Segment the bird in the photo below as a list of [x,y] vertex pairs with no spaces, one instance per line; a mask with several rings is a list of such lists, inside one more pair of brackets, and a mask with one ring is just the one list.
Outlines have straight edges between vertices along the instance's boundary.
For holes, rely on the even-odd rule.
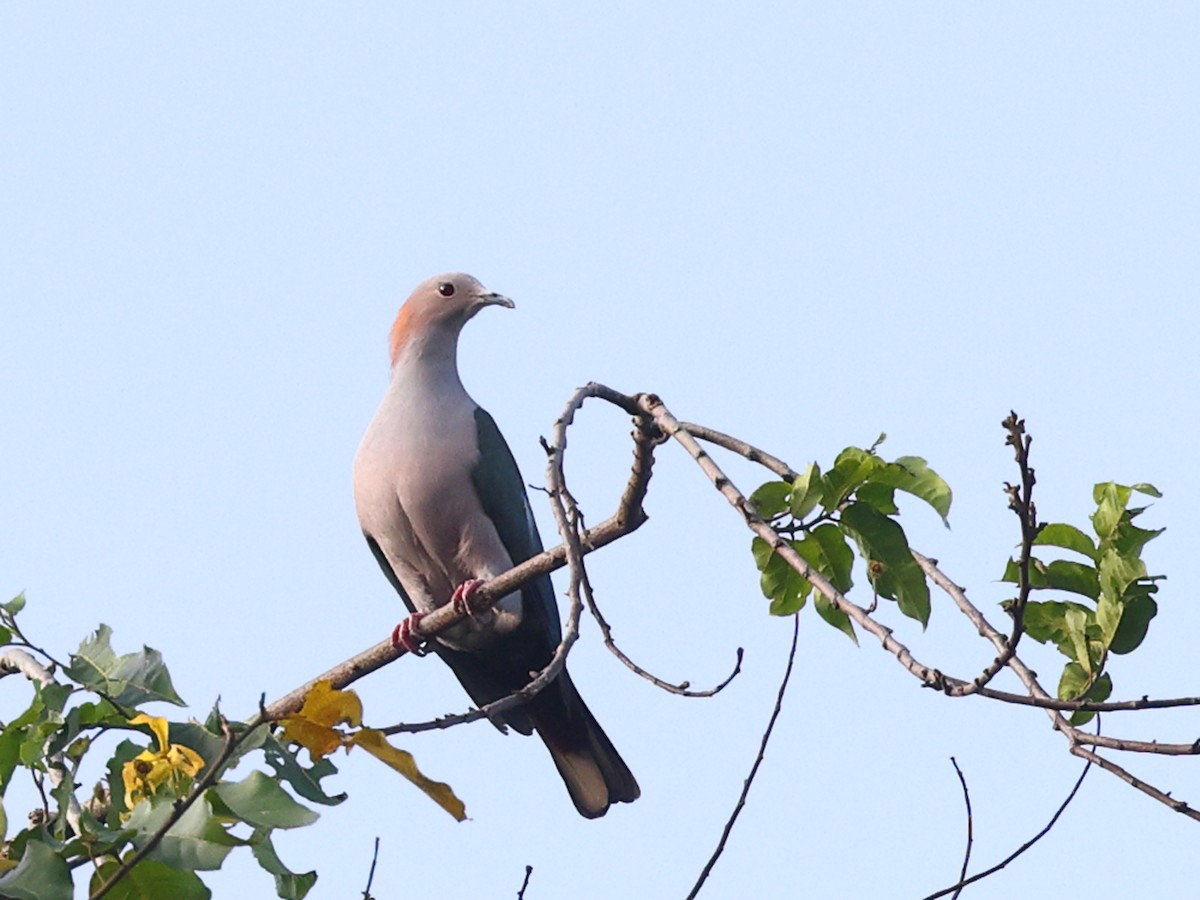
[[[454,272],[432,277],[418,284],[399,311],[390,332],[391,378],[384,397],[357,450],[353,468],[354,499],[359,523],[372,554],[412,615],[397,626],[392,642],[418,652],[410,630],[422,615],[453,601],[472,613],[427,644],[450,667],[476,706],[481,707],[524,687],[547,664],[561,640],[561,623],[550,576],[542,575],[495,603],[490,610],[470,611],[469,599],[479,585],[540,552],[543,548],[517,462],[491,416],[470,397],[460,379],[457,363],[458,340],[464,324],[485,307],[515,308],[512,299],[488,290],[473,276]],[[538,734],[548,750],[578,812],[586,818],[602,817],[613,803],[633,801],[641,795],[636,779],[584,702],[565,667],[554,680],[524,704],[502,712],[493,721],[525,735]]]

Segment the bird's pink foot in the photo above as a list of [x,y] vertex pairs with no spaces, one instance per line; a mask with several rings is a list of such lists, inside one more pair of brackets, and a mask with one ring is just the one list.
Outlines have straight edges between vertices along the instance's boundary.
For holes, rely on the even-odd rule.
[[469,579],[461,584],[454,590],[451,600],[452,609],[462,612],[474,619],[480,615],[470,606],[470,599],[485,582],[480,579]]
[[419,656],[424,656],[427,652],[413,636],[412,629],[417,626],[426,613],[415,612],[399,623],[394,630],[391,639],[394,647],[402,647],[410,653]]

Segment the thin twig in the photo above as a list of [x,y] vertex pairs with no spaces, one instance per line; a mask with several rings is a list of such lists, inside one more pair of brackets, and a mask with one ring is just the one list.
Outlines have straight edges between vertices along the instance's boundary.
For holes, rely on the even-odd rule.
[[1034,845],[1051,830],[1061,815],[1072,801],[1080,788],[1091,766],[1090,760],[1084,768],[1067,797],[1057,809],[1047,824],[1035,835],[1002,861],[988,869],[967,878],[963,878],[956,884],[927,896],[922,900],[933,900],[952,893],[956,898],[964,887],[987,877],[1004,868]]
[[1200,740],[1189,744],[1175,744],[1161,743],[1157,741],[1142,741],[1081,733],[1076,737],[1077,743],[1128,752],[1155,754],[1175,756],[1200,755]]
[[1143,781],[1112,761],[1075,743],[1070,752],[1074,755],[1097,765],[1121,779],[1136,789],[1157,800],[1177,812],[1200,822],[1200,811],[1193,808],[1187,802],[1175,799],[1169,792],[1165,792]]
[[374,849],[367,882],[362,894],[363,900],[373,900],[370,893],[376,868],[379,853],[380,839],[377,835],[374,840]]
[[951,761],[960,782],[966,809],[967,829],[966,845],[959,877],[959,886],[953,895],[952,900],[957,900],[964,886],[963,882],[966,877],[973,845],[973,816],[969,791],[965,777],[957,763],[956,759],[952,756]]
[[1021,536],[1020,549],[1017,563],[1018,573],[1018,595],[1009,609],[1012,619],[1011,631],[1005,644],[998,655],[958,696],[964,696],[981,690],[1005,667],[1015,654],[1019,642],[1024,632],[1024,616],[1032,588],[1030,576],[1033,544],[1041,528],[1037,520],[1036,507],[1033,500],[1033,487],[1036,482],[1034,469],[1029,465],[1029,453],[1032,437],[1026,433],[1024,421],[1014,411],[1001,423],[1007,432],[1006,443],[1013,448],[1020,477],[1020,485],[1005,484],[1005,491],[1009,497],[1009,506],[1019,518]]
[[[738,647],[735,666],[731,674],[723,681],[711,689],[692,691],[688,681],[676,685],[663,680],[636,663],[616,645],[611,633],[611,627],[599,609],[587,573],[582,571],[580,585],[586,605],[599,625],[605,646],[632,671],[664,690],[685,697],[711,697],[723,690],[740,672],[744,651]],[[582,526],[582,515],[574,499],[565,486],[565,473],[562,467],[562,455],[567,445],[567,430],[574,422],[574,417],[587,396],[603,396],[608,400],[612,395],[600,393],[602,386],[592,383],[578,391],[555,422],[552,431],[553,444],[560,452],[556,467],[556,476],[562,487],[562,497],[569,509],[572,519]],[[635,455],[634,472],[644,469],[645,479],[649,478],[652,457],[647,451],[665,438],[649,417],[636,406],[638,398],[617,395],[621,400],[620,406],[627,410],[626,401],[633,402]],[[744,445],[749,452],[759,452],[748,446]],[[542,441],[549,454],[551,448]]]
[[784,480],[789,481],[795,480],[800,475],[785,462],[770,454],[740,439],[708,427],[689,422],[679,422],[680,426],[697,438],[716,445],[742,456],[752,463],[760,464]]
[[784,674],[777,695],[776,702],[761,740],[757,756],[744,782],[743,787],[733,810],[723,829],[718,845],[702,870],[696,882],[687,896],[687,900],[692,900],[697,896],[724,849],[730,833],[744,806],[753,781],[764,759],[767,746],[774,727],[780,714],[784,697],[792,672],[798,641],[799,613],[793,615],[793,634]]
[[526,890],[529,884],[533,868],[532,866],[527,864],[525,868],[524,880],[517,894],[517,900],[524,900]]
[[1116,712],[1185,707],[1200,705],[1200,697],[1171,698],[1158,700],[1153,700],[1146,696],[1136,700],[1102,702],[1077,700],[1042,699],[989,688],[985,688],[975,692],[980,696],[1011,704],[1033,706],[1064,711]]

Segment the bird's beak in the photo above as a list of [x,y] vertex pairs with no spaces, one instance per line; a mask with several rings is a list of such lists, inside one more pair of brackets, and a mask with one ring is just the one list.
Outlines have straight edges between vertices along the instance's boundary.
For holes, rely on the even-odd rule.
[[493,292],[486,292],[479,295],[479,306],[496,305],[511,309],[515,308],[515,304],[509,297]]

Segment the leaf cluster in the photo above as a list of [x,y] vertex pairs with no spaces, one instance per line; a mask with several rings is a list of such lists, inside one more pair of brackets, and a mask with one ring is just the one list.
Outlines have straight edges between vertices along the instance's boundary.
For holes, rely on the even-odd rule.
[[[1165,529],[1147,530],[1134,523],[1148,507],[1128,507],[1134,493],[1159,499],[1161,493],[1150,484],[1123,485],[1107,481],[1095,485],[1092,496],[1097,508],[1090,516],[1094,537],[1064,522],[1041,525],[1033,545],[1070,550],[1076,557],[1046,560],[1030,557],[1029,586],[1034,591],[1066,593],[1076,599],[1028,601],[1023,618],[1025,633],[1038,642],[1054,645],[1070,661],[1065,664],[1057,692],[1059,699],[1105,702],[1112,693],[1112,680],[1106,669],[1109,654],[1128,654],[1141,645],[1158,610],[1154,595],[1165,576],[1150,576],[1141,556],[1144,547]],[[1001,580],[1020,584],[1020,561],[1010,558]],[[1095,714],[1078,710],[1072,717],[1072,724],[1084,724]],[[1011,612],[1015,601],[1004,604]]]
[[842,594],[848,594],[854,585],[855,550],[864,564],[866,577],[875,595],[895,602],[902,613],[926,626],[930,613],[930,593],[925,574],[913,558],[905,533],[897,519],[896,491],[920,498],[947,521],[953,494],[944,480],[920,457],[904,456],[888,463],[876,453],[883,435],[869,448],[848,447],[839,454],[831,467],[824,471],[814,462],[792,479],[772,481],[760,486],[750,498],[755,510],[779,535],[776,547],[756,536],[751,549],[761,575],[760,585],[774,615],[790,615],[802,609],[811,594],[819,616],[857,642],[851,619],[819,592],[814,592],[811,582],[779,556],[778,547],[784,541]]
[[[0,605],[0,650],[24,653],[40,670],[29,707],[0,727],[0,831],[6,839],[0,851],[0,897],[68,900],[74,896],[73,870],[90,866],[89,894],[120,898],[207,898],[211,894],[197,873],[218,869],[233,849],[246,846],[274,881],[278,897],[303,899],[316,881],[316,872],[294,873],[279,859],[272,842],[273,831],[311,825],[318,815],[291,795],[319,804],[337,804],[345,797],[327,794],[320,782],[337,770],[327,758],[307,766],[264,725],[228,721],[215,706],[204,721],[173,722],[140,713],[148,703],[183,705],[160,654],[151,648],[120,655],[111,646],[111,630],[103,624],[61,665],[26,640],[17,621],[24,597]],[[18,771],[25,770],[45,799],[26,827],[9,836],[3,802]],[[267,771],[255,770],[236,781],[225,776],[251,753],[261,753]],[[74,793],[82,770],[91,767],[98,772],[91,798],[81,804]],[[148,842],[154,846],[114,884],[105,886]],[[112,747],[108,759],[95,760],[98,746]],[[179,816],[185,798],[191,803]],[[133,797],[127,787],[139,785]]]

